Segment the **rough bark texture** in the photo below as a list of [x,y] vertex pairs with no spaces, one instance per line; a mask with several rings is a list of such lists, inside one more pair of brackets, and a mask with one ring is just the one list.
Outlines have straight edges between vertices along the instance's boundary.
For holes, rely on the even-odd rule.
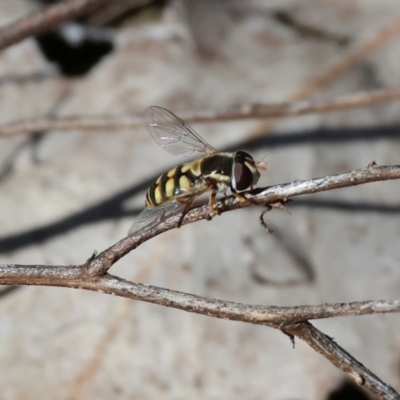
[[[291,1],[234,2],[230,1],[171,2],[162,15],[135,19],[115,31],[116,50],[81,79],[64,80],[44,59],[31,39],[1,51],[0,58],[0,125],[21,119],[69,115],[137,114],[153,103],[178,112],[222,108],[233,104],[285,102],[295,100],[326,100],[361,91],[399,87],[399,0],[351,2]],[[0,297],[0,388],[4,399],[31,398],[74,399],[175,399],[179,398],[226,399],[326,399],[347,377],[299,339],[294,350],[286,335],[263,326],[226,321],[88,291],[41,287],[24,287],[17,290],[5,290]],[[210,222],[202,221],[157,236],[117,262],[111,273],[136,282],[198,295],[243,303],[285,306],[400,298],[399,186],[396,181],[374,183],[313,195],[287,205],[292,216],[275,209],[264,218],[275,234],[267,236],[258,221],[260,210],[255,207],[226,213]],[[124,237],[144,199],[144,191],[158,175],[180,162],[161,150],[149,137],[144,124],[128,130],[54,132],[31,139],[23,135],[0,139],[0,258],[2,264],[83,265],[95,249],[101,251]],[[368,165],[374,159],[379,166],[399,164],[399,122],[398,103],[361,109],[276,120],[194,125],[197,131],[215,147],[221,150],[241,146],[259,159],[266,156],[268,171],[263,175],[259,187],[338,174]],[[400,343],[398,314],[338,318],[312,322],[322,331],[394,389],[400,391]],[[17,0],[0,3],[0,23],[4,26],[32,11],[32,3]],[[319,334],[307,325],[288,327],[286,332],[300,336]],[[292,14],[299,23],[289,25],[276,16],[277,8]],[[333,38],[349,37],[347,45]],[[303,24],[316,28],[303,31]]]

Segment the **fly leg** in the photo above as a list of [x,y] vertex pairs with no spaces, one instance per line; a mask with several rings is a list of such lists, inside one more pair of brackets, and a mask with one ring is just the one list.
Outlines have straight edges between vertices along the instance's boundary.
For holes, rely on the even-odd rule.
[[177,224],[177,228],[180,228],[182,224],[184,218],[187,213],[188,213],[192,206],[194,201],[194,199],[189,199],[188,201],[187,199],[185,206],[183,210],[180,218]]
[[211,194],[209,201],[209,215],[211,220],[211,216],[214,214],[220,215],[221,214],[221,210],[215,205],[216,201],[216,197],[217,191],[218,190],[214,189]]
[[220,215],[223,209],[223,211],[226,211],[226,203],[227,193],[227,189],[226,189],[221,193],[223,193],[223,197],[221,198],[222,208],[221,206],[222,210],[220,211]]
[[238,192],[232,188],[231,189],[231,190],[235,197],[242,203],[247,203],[258,204],[256,201],[251,198],[246,197],[245,195],[239,192]]

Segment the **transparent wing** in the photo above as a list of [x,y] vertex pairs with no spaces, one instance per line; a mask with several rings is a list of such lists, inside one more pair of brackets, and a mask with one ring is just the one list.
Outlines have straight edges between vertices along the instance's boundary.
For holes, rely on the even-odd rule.
[[145,114],[149,132],[153,138],[162,148],[171,153],[178,156],[187,157],[195,153],[209,154],[217,152],[216,150],[206,142],[189,126],[181,119],[171,112],[164,108],[156,106],[151,106],[146,109]]
[[182,202],[173,201],[165,205],[161,205],[157,207],[150,209],[146,208],[140,213],[128,232],[128,236],[130,236],[138,233],[142,233],[148,230],[155,228],[156,226],[170,217],[181,213],[185,207],[186,203]]
[[128,232],[128,237],[139,233],[143,233],[154,228],[159,224],[173,216],[182,214],[188,205],[192,206],[193,202],[200,196],[210,190],[208,186],[204,186],[187,193],[185,197],[180,201],[174,200],[170,202],[151,209],[145,208],[138,216]]

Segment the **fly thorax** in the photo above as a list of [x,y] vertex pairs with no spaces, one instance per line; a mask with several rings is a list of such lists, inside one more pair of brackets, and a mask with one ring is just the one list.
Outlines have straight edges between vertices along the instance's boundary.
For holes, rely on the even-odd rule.
[[230,185],[232,169],[233,161],[233,157],[228,154],[217,154],[204,158],[201,164],[201,168],[204,179],[221,191],[225,190]]

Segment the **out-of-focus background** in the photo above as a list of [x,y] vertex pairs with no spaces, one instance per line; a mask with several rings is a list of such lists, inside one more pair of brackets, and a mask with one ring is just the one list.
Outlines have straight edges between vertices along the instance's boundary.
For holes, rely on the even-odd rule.
[[[357,91],[400,86],[400,5],[398,0],[329,1],[325,0],[215,0],[181,1],[121,0],[55,31],[16,45],[0,53],[0,123],[40,116],[119,114],[143,111],[149,105],[161,105],[173,111],[211,109],[242,103],[331,98]],[[37,287],[22,287],[12,291],[0,289],[0,399],[190,399],[303,400],[366,399],[366,395],[348,381],[345,375],[300,341],[294,350],[287,336],[268,328],[214,319],[152,305],[79,290]],[[400,298],[400,185],[395,181],[365,185],[300,199],[290,206],[291,215],[275,210],[266,217],[275,234],[268,236],[258,224],[259,208],[240,210],[165,233],[140,247],[113,266],[112,273],[125,278],[200,295],[248,303],[272,305],[295,305]],[[102,250],[125,236],[135,216],[132,211],[142,207],[146,188],[153,179],[180,161],[162,150],[152,141],[144,124],[135,130],[98,132],[54,132],[0,139],[0,259],[2,263],[35,264],[81,264],[95,249]],[[328,175],[366,166],[374,159],[378,164],[399,164],[399,104],[356,110],[276,120],[198,124],[193,126],[212,145],[220,150],[245,143],[256,159],[265,156],[269,167],[260,182],[261,186]],[[400,391],[400,323],[398,314],[318,321],[316,325],[387,382]],[[4,25],[44,5],[26,0],[1,0],[0,25]]]

